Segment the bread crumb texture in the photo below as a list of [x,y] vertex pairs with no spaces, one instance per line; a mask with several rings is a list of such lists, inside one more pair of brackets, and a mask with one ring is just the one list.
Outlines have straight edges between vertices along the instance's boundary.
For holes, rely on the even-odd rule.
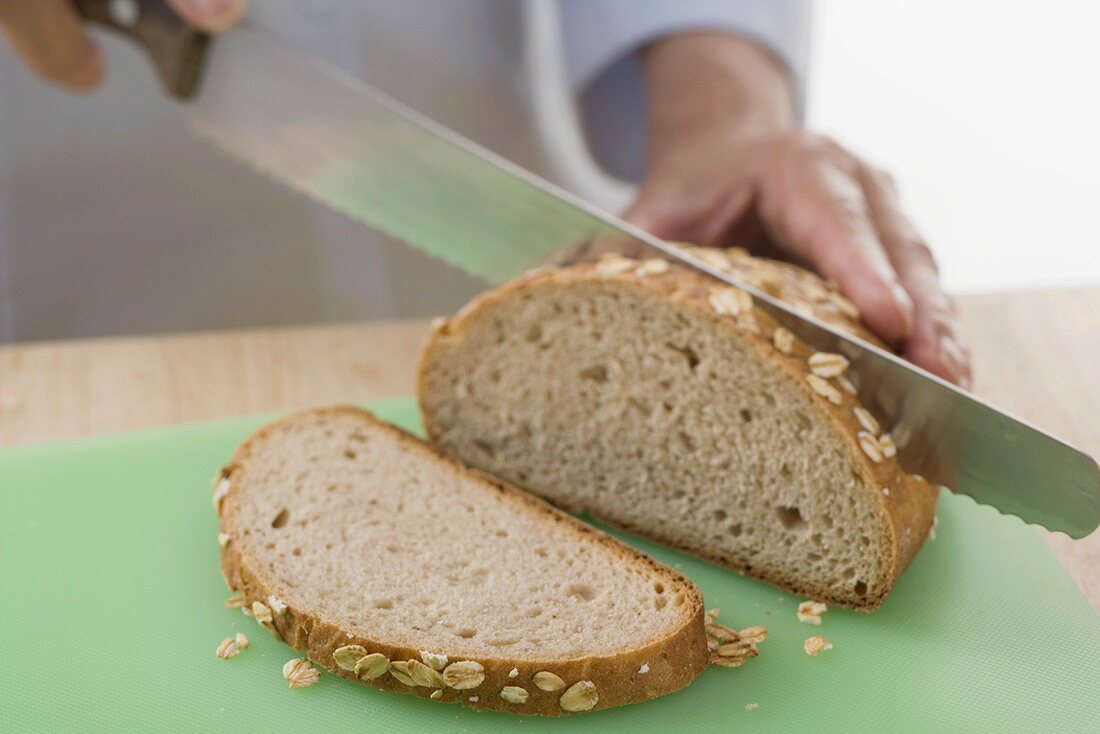
[[[684,687],[707,666],[702,596],[686,577],[543,502],[441,456],[416,439],[354,408],[336,408],[299,413],[262,429],[244,444],[218,481],[221,530],[232,538],[223,548],[223,570],[232,589],[242,592],[230,600],[276,637],[307,654],[288,662],[282,672],[292,689],[313,685],[321,673],[314,664],[351,680],[436,700],[527,714],[560,715],[640,701]],[[241,645],[231,637],[217,649],[222,658],[238,653]],[[648,660],[649,675],[637,673]]]
[[[639,261],[613,256],[557,270],[542,270],[475,299],[430,340],[422,359],[419,395],[430,437],[466,462],[575,512],[586,511],[606,522],[722,564],[797,593],[848,607],[870,609],[879,605],[926,535],[936,496],[934,488],[900,471],[894,442],[854,394],[846,356],[814,351],[757,306],[749,293],[680,266],[638,276]],[[833,285],[793,266],[753,258],[741,252],[702,251],[706,257],[756,287],[859,336],[874,341]],[[672,599],[658,593],[652,602],[659,607]]]

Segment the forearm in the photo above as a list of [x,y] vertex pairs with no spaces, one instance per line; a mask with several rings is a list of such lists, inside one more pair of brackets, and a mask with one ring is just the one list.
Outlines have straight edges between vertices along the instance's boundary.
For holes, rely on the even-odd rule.
[[650,44],[642,53],[650,124],[647,153],[650,163],[656,162],[686,137],[704,136],[712,140],[728,139],[732,143],[775,134],[791,128],[794,123],[794,100],[791,79],[780,62],[754,42],[729,33],[702,32],[673,35]]

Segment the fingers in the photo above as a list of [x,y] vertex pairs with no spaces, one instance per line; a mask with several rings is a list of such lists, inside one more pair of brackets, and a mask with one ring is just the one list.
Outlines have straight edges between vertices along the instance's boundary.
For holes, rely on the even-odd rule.
[[777,170],[762,193],[760,212],[772,238],[809,262],[821,273],[837,282],[844,294],[856,304],[868,326],[887,342],[898,343],[910,335],[913,323],[913,305],[879,239],[862,188],[850,171],[850,166],[831,149],[821,146],[809,148],[803,146],[777,154],[787,159],[768,162]]
[[631,205],[623,215],[623,219],[660,239],[689,241],[695,244],[702,244],[698,239],[703,219],[700,215],[701,204],[683,195],[674,187],[668,190],[660,183],[647,182],[647,187],[643,189],[637,200]]
[[737,181],[729,185],[719,187],[707,195],[694,194],[684,182],[684,172],[672,173],[668,181],[651,181],[623,216],[625,220],[661,239],[686,242],[701,246],[714,247],[729,246],[729,234],[751,208],[755,194],[749,181]]
[[247,7],[247,0],[168,0],[173,9],[185,20],[191,25],[209,33],[218,33],[226,30],[240,21],[245,14]]
[[947,379],[969,387],[970,377],[969,356],[950,300],[941,287],[934,259],[910,221],[902,214],[892,182],[828,139],[804,133],[782,137],[740,159],[732,177],[726,168],[701,177],[708,185],[700,186],[697,180],[713,157],[692,159],[691,165],[653,173],[625,218],[660,238],[723,246],[746,220],[762,222],[770,241],[780,249],[803,260],[834,281],[858,307],[867,325],[885,340],[899,346],[909,360]]
[[[69,0],[0,0],[0,29],[13,49],[35,73],[47,80],[75,91],[88,91],[98,86],[103,80],[105,65],[99,48],[85,31],[83,24]],[[248,0],[170,0],[171,5],[188,23],[208,32],[219,32],[237,23],[245,13]]]
[[41,77],[76,91],[85,91],[95,88],[103,79],[104,67],[103,58],[98,48],[86,33],[80,19],[68,0],[0,0],[0,27],[14,51]]
[[912,332],[902,345],[904,355],[914,363],[948,380],[969,389],[971,382],[970,359],[951,300],[942,288],[937,267],[932,254],[913,224],[901,210],[893,184],[886,175],[861,164],[860,178],[876,228],[902,283],[914,301],[914,324]]

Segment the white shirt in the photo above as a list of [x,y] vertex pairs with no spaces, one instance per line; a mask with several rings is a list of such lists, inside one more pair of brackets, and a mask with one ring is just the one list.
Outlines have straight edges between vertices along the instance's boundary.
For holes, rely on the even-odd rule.
[[[150,67],[137,48],[98,31],[110,69],[105,86],[90,96],[76,96],[40,83],[4,49],[0,53],[0,341],[9,341],[433,314],[453,310],[483,285],[306,200],[189,137],[177,105],[160,95]],[[304,51],[326,59],[514,161],[606,207],[622,206],[625,189],[613,179],[638,180],[645,129],[644,100],[635,51],[646,43],[670,32],[708,28],[732,30],[758,39],[800,74],[806,53],[807,15],[804,0],[598,0],[328,1],[254,0],[248,20]]]

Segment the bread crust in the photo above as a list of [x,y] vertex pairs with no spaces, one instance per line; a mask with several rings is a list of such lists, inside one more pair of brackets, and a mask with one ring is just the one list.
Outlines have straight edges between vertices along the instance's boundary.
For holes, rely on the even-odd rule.
[[[862,450],[857,436],[863,429],[852,410],[861,404],[855,395],[839,387],[840,404],[834,404],[814,391],[806,379],[811,372],[807,359],[816,351],[795,336],[789,355],[775,347],[773,335],[781,325],[759,306],[750,309],[757,331],[739,326],[738,317],[718,314],[708,300],[715,289],[730,287],[696,270],[674,264],[663,272],[640,274],[634,269],[614,272],[601,268],[598,262],[584,262],[566,267],[537,269],[501,287],[476,297],[451,319],[437,322],[422,352],[418,373],[418,393],[421,411],[429,439],[435,441],[440,434],[425,403],[427,377],[434,364],[463,339],[464,332],[481,311],[493,305],[546,288],[581,282],[597,282],[654,293],[667,300],[672,308],[687,309],[710,318],[716,326],[734,338],[745,340],[763,357],[788,376],[818,408],[848,446],[853,462],[888,534],[882,581],[861,598],[835,595],[826,585],[792,588],[761,568],[746,569],[714,555],[701,557],[801,595],[844,607],[869,611],[878,608],[919,549],[932,524],[939,490],[919,476],[906,474],[894,457],[875,464]],[[835,286],[796,266],[749,256],[743,250],[709,251],[712,264],[719,265],[715,252],[726,261],[725,269],[759,288],[880,347],[882,343],[854,316],[854,307],[836,292]],[[622,527],[631,532],[643,534],[679,550],[698,555],[672,538],[643,528]],[[616,525],[612,519],[599,517],[601,521]]]
[[[666,577],[668,587],[684,594],[686,607],[681,624],[664,637],[636,649],[613,654],[567,659],[546,659],[456,656],[451,661],[474,659],[484,666],[485,681],[475,689],[408,687],[388,674],[363,683],[372,687],[429,698],[435,690],[442,690],[437,702],[458,702],[467,707],[530,715],[558,716],[568,714],[558,702],[564,690],[546,693],[533,684],[532,677],[542,670],[559,675],[568,686],[585,679],[595,684],[600,699],[591,711],[643,701],[685,687],[706,668],[708,655],[702,595],[691,581],[681,574],[612,537],[576,519],[541,500],[440,453],[405,431],[375,418],[370,412],[354,407],[334,407],[301,411],[260,428],[244,441],[215,479],[215,491],[227,479],[228,492],[217,502],[221,531],[229,539],[221,551],[221,568],[229,588],[242,594],[248,606],[285,594],[277,581],[264,574],[262,564],[252,561],[236,521],[236,496],[242,478],[248,474],[253,448],[284,425],[313,416],[346,415],[383,429],[430,459],[449,464],[455,472],[485,485],[486,490],[504,493],[525,507],[546,515],[547,521],[569,524],[584,541],[608,545],[628,564],[642,563]],[[420,660],[420,650],[369,637],[356,635],[325,618],[319,610],[289,606],[264,626],[277,638],[304,653],[311,662],[343,678],[357,680],[354,674],[337,666],[333,656],[338,647],[361,644],[369,653],[380,652],[392,661]],[[521,686],[530,694],[525,704],[508,703],[499,696],[503,686]],[[508,675],[514,667],[519,672],[515,678]],[[638,672],[647,663],[647,673]],[[431,652],[449,654],[446,649]]]

